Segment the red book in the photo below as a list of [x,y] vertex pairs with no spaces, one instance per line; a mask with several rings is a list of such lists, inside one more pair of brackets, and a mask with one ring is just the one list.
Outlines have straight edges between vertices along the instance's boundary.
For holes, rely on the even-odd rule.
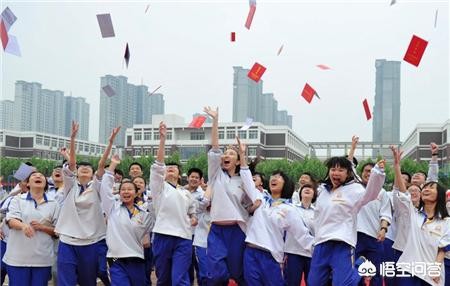
[[249,70],[248,77],[256,82],[258,82],[259,81],[266,70],[266,68],[260,64],[259,63],[255,63],[250,71]]
[[251,3],[250,8],[245,25],[246,28],[249,29],[250,29],[250,27],[252,23],[253,18],[256,10],[256,5]]
[[363,108],[364,106],[365,113],[367,120],[370,120],[372,117],[370,109],[368,103],[367,99],[364,99],[363,104]]
[[193,118],[192,122],[189,125],[190,128],[201,128],[206,119],[206,117],[204,116],[198,116],[194,118]]
[[313,98],[316,93],[316,91],[307,83],[306,83],[301,94],[301,95],[308,103],[312,103],[311,102]]
[[2,45],[4,50],[5,50],[9,40],[8,34],[4,23],[2,19],[1,21],[0,26],[0,33]]
[[425,40],[414,35],[413,36],[410,43],[404,58],[405,61],[417,67],[419,65],[428,43],[429,42]]
[[235,42],[235,32],[231,32],[231,41],[234,42]]

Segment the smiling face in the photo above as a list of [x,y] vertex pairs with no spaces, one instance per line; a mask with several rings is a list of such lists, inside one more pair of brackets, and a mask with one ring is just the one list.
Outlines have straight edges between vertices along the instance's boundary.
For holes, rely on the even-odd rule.
[[367,184],[369,180],[370,174],[373,167],[373,166],[369,164],[369,165],[364,166],[364,167],[361,174],[361,178],[363,183]]
[[407,189],[410,194],[412,203],[415,204],[417,204],[420,200],[421,194],[421,190],[419,186],[415,185],[412,185]]
[[412,176],[411,183],[412,184],[416,185],[421,186],[425,183],[426,179],[425,175],[423,173],[417,172],[419,173],[416,173]]
[[329,177],[333,186],[333,188],[336,188],[343,184],[347,179],[349,174],[347,169],[338,165],[335,166],[330,168],[329,173]]
[[138,187],[138,193],[140,194],[144,193],[146,184],[145,185],[145,181],[144,179],[140,177],[135,177],[137,178],[134,178],[132,182]]
[[279,174],[272,174],[274,175],[270,176],[269,187],[272,194],[273,195],[281,195],[285,182],[284,178]]
[[201,180],[200,174],[196,172],[191,172],[191,173],[188,177],[188,182],[189,188],[194,190],[198,188],[200,186]]
[[63,182],[62,169],[60,168],[55,168],[53,171],[51,176],[54,182],[57,183],[61,183]]
[[305,199],[312,200],[314,198],[315,190],[313,188],[306,186],[301,191],[300,196],[302,200]]
[[85,179],[89,180],[92,179],[93,175],[93,170],[92,166],[88,165],[79,165],[77,171],[77,175],[79,179]]
[[233,149],[227,149],[223,155],[222,158],[222,168],[227,171],[231,171],[235,170],[236,166],[238,166],[240,163],[238,156],[238,153]]
[[259,175],[255,175],[253,176],[253,180],[255,184],[255,186],[256,188],[261,187],[263,186],[263,182],[261,176]]
[[129,182],[124,182],[126,183],[122,183],[121,187],[119,192],[121,201],[126,205],[130,205],[134,204],[134,201],[137,195],[137,192],[136,187],[133,183]]
[[140,166],[136,164],[132,165],[131,165],[129,169],[129,176],[132,178],[139,177],[137,176],[142,176],[143,174],[142,170]]
[[40,189],[44,190],[47,184],[47,182],[46,177],[41,173],[39,172],[35,172],[31,174],[28,179],[27,186],[31,189]]
[[421,197],[423,202],[425,203],[430,202],[428,203],[433,203],[437,201],[438,195],[437,185],[435,184],[426,184],[421,193]]
[[302,174],[300,177],[298,182],[300,187],[302,187],[304,185],[308,184],[312,184],[312,178],[307,174]]

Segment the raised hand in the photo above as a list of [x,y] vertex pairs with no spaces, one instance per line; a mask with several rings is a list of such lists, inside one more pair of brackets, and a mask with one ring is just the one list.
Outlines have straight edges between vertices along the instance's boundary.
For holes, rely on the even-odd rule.
[[66,147],[62,147],[60,150],[60,154],[62,155],[65,160],[69,161],[70,157],[70,153],[67,149]]
[[117,165],[119,165],[121,161],[121,159],[119,155],[120,154],[114,154],[111,159],[111,163]]
[[72,120],[71,134],[71,138],[74,138],[72,139],[76,138],[79,128],[79,124],[77,122],[73,121]]
[[359,142],[359,137],[354,135],[353,137],[352,135],[352,140],[351,147],[354,149],[356,149],[356,147]]
[[241,142],[239,137],[237,135],[236,138],[240,154],[245,154],[246,150],[246,144]]
[[209,106],[206,107],[204,107],[203,111],[207,114],[213,119],[217,119],[218,117],[218,108],[217,106],[215,110],[213,109]]
[[166,124],[162,121],[161,120],[159,127],[159,134],[161,139],[166,139],[167,129],[167,128]]
[[403,153],[403,151],[401,151],[397,148],[395,146],[391,145],[390,148],[393,154],[394,164],[394,166],[399,166],[400,164],[401,156]]
[[109,142],[112,144],[114,141],[116,136],[119,132],[121,128],[121,126],[120,126],[118,127],[117,127],[113,129],[109,138]]
[[430,147],[432,155],[433,154],[438,154],[438,145],[436,143],[432,142],[431,144],[430,142]]
[[380,169],[384,169],[385,167],[385,161],[386,160],[382,159],[378,161],[377,164]]

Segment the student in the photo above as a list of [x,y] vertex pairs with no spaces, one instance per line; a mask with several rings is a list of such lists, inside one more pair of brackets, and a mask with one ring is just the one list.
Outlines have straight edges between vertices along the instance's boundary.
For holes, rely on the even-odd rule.
[[357,238],[356,227],[356,217],[362,206],[377,198],[384,182],[385,176],[383,168],[385,163],[381,161],[373,168],[366,188],[354,180],[355,176],[353,172],[352,164],[346,157],[332,157],[327,162],[328,172],[323,184],[319,188],[315,212],[315,247],[313,252],[308,280],[308,285],[326,285],[332,272],[332,285],[357,285],[361,278],[353,269],[354,253]]
[[312,249],[313,238],[301,217],[300,212],[289,202],[295,187],[294,184],[287,175],[280,171],[275,171],[270,178],[269,187],[272,197],[265,197],[260,207],[256,209],[248,224],[246,241],[247,245],[244,255],[244,274],[247,285],[270,285],[278,286],[286,285],[282,274],[284,254],[284,237],[289,235],[298,245],[302,249],[307,251]]
[[[305,281],[307,281],[309,273],[312,254],[312,247],[305,248],[300,244],[290,232],[287,232],[285,240],[285,258],[284,275],[287,285],[300,285],[303,276]],[[300,204],[295,205],[300,213],[304,223],[308,229],[309,233],[314,234],[314,229],[313,222],[315,209],[313,205],[316,201],[317,195],[316,187],[312,185],[306,184],[301,187],[299,192]]]
[[[357,242],[355,250],[355,256],[358,257],[363,256],[376,266],[376,274],[370,279],[370,285],[378,286],[382,286],[382,278],[380,275],[379,267],[383,260],[383,242],[388,231],[388,227],[392,220],[392,212],[390,200],[385,190],[381,189],[376,199],[369,202],[360,209],[357,216]],[[376,165],[371,162],[367,162],[362,166],[360,179],[363,186],[367,186],[372,168]],[[354,154],[359,140],[355,135],[352,139],[352,146],[348,158],[352,162]],[[360,281],[360,285],[364,285],[364,281]]]
[[256,189],[261,192],[263,196],[270,196],[270,194],[267,189],[264,188],[266,184],[265,181],[264,175],[261,173],[257,172],[253,172],[253,180],[255,184]]
[[[411,277],[396,277],[396,285],[437,285],[441,286],[445,285],[445,268],[443,263],[445,254],[450,248],[450,223],[446,207],[446,189],[436,182],[428,182],[423,186],[419,208],[414,207],[409,197],[406,193],[406,188],[401,178],[400,161],[402,152],[395,148],[391,147],[393,153],[394,161],[395,180],[394,187],[394,207],[404,219],[407,224],[406,228],[399,229],[399,231],[407,231],[404,250],[397,264],[397,268],[409,274],[415,274]],[[411,271],[411,262],[421,263],[425,264],[423,271]],[[428,265],[438,263],[439,267],[434,268],[438,271],[432,275],[428,270]]]
[[[209,107],[205,107],[204,111],[213,119],[211,135],[212,148],[208,153],[208,183],[211,187],[211,219],[212,223],[208,237],[208,244],[207,251],[209,271],[208,276],[208,285],[222,285],[232,278],[240,285],[245,285],[243,274],[243,253],[245,246],[245,234],[246,226],[249,216],[248,212],[242,202],[256,203],[261,201],[261,196],[258,192],[254,192],[255,186],[251,176],[250,170],[244,161],[240,150],[239,152],[232,148],[228,148],[224,154],[219,147],[218,134],[218,109],[214,110]],[[239,168],[242,163],[244,168]]]
[[112,192],[114,183],[114,169],[120,162],[118,155],[113,155],[109,168],[103,176],[100,193],[101,197],[102,208],[108,219],[106,237],[108,248],[107,256],[110,269],[111,281],[111,285],[138,286],[144,285],[145,281],[145,271],[144,248],[142,244],[143,237],[149,233],[151,221],[150,214],[145,210],[139,207],[135,202],[138,190],[137,186],[132,182],[125,182],[120,185],[120,201],[116,201]]
[[298,186],[299,184],[298,190],[294,191],[292,198],[292,203],[296,204],[300,204],[299,190],[303,187],[302,186],[307,184],[310,185],[314,185],[316,184],[315,180],[312,175],[308,172],[305,172],[301,174],[298,181]]
[[162,121],[159,126],[160,140],[159,147],[155,163],[151,166],[150,181],[150,187],[156,214],[156,221],[153,230],[154,237],[152,247],[155,263],[155,267],[157,279],[157,285],[190,285],[189,276],[188,272],[192,257],[192,226],[197,224],[195,204],[190,192],[178,185],[180,177],[180,167],[176,164],[169,164],[167,167],[164,163],[166,132],[166,125]]
[[51,276],[51,269],[54,259],[53,242],[54,230],[54,226],[58,218],[59,211],[59,207],[56,201],[48,199],[45,193],[47,189],[48,185],[46,177],[41,172],[33,172],[27,180],[27,185],[30,190],[28,193],[19,195],[12,199],[6,217],[6,221],[10,229],[8,245],[3,260],[7,265],[7,269],[9,280],[9,285],[14,286],[28,285],[35,286],[46,285]]
[[[76,159],[75,140],[79,127],[77,123],[73,122],[71,131],[70,150],[68,164],[63,168],[64,186],[63,192],[64,202],[55,230],[60,236],[60,241],[58,251],[57,265],[58,269],[58,286],[72,286],[78,284],[82,286],[92,286],[96,285],[96,279],[100,266],[105,264],[98,259],[107,259],[101,254],[104,250],[106,231],[106,225],[101,207],[99,193],[105,158],[102,158],[99,163],[99,169],[92,182],[94,171],[92,166],[88,163],[79,163],[76,169]],[[112,148],[112,143],[120,128],[114,128],[110,137],[107,148]]]
[[[194,200],[196,207],[196,215],[198,219],[202,212],[199,209],[199,203],[202,199],[204,195],[205,191],[200,187],[201,181],[203,178],[203,172],[198,168],[193,167],[189,169],[187,173],[187,183],[188,183],[185,187],[191,194]],[[193,244],[192,249],[192,260],[191,265],[189,270],[189,274],[191,285],[193,285],[194,281],[194,272],[196,273],[197,281],[200,281],[199,268],[198,260],[196,254],[195,247]],[[198,226],[193,226],[192,231],[193,235],[192,240],[193,242],[195,239],[195,231]]]
[[132,179],[136,177],[143,176],[143,172],[142,170],[143,168],[141,164],[137,162],[134,162],[129,165],[129,173],[128,173],[130,178]]

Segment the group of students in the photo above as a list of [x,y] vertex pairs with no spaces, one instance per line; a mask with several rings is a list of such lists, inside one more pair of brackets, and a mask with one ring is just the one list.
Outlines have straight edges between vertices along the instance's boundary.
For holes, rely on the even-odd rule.
[[[159,126],[160,140],[156,160],[151,167],[148,188],[140,164],[134,163],[128,168],[131,179],[124,179],[116,169],[121,159],[114,154],[108,167],[106,162],[120,128],[113,129],[106,149],[95,172],[90,163],[76,162],[75,141],[79,126],[73,122],[69,152],[62,151],[68,163],[55,169],[52,175],[52,188],[43,173],[35,171],[18,188],[20,194],[10,196],[1,202],[1,211],[5,216],[2,226],[2,285],[6,268],[10,285],[47,285],[53,270],[57,285],[95,285],[98,277],[107,285],[151,285],[150,274],[154,266],[158,285],[192,285],[194,279],[192,268],[196,268],[198,285],[227,285],[231,278],[239,285],[299,285],[303,277],[307,285],[362,285],[366,282],[375,285],[407,285],[444,285],[450,273],[448,260],[449,256],[450,228],[446,203],[446,190],[437,181],[437,146],[433,144],[429,174],[414,174],[411,181],[400,169],[401,151],[392,147],[396,183],[392,192],[383,190],[385,180],[384,161],[363,165],[361,177],[356,174],[353,157],[358,141],[355,136],[348,157],[332,157],[327,162],[327,175],[319,185],[309,173],[301,174],[297,191],[292,180],[282,171],[275,171],[268,180],[268,191],[264,187],[264,175],[251,171],[247,164],[246,145],[237,140],[237,145],[221,150],[218,138],[218,109],[205,107],[204,112],[212,118],[211,148],[208,153],[208,185],[201,184],[203,175],[201,169],[193,168],[188,171],[188,185],[180,186],[180,165],[164,162],[166,133],[166,126],[162,121]],[[398,262],[398,266],[415,261],[439,265],[437,275],[402,269],[413,277],[380,277],[379,265],[388,262]],[[377,267],[377,274],[364,277],[357,267],[368,260]]]

